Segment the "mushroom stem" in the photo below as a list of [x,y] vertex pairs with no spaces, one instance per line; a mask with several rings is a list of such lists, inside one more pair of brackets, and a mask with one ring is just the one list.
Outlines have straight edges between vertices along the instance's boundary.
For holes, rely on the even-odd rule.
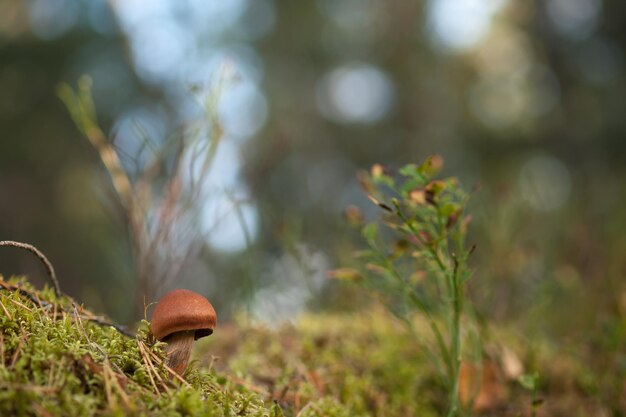
[[180,375],[185,371],[190,357],[192,344],[194,340],[194,335],[195,331],[181,331],[172,334],[166,341],[168,345],[166,351],[168,358],[168,366],[173,370]]

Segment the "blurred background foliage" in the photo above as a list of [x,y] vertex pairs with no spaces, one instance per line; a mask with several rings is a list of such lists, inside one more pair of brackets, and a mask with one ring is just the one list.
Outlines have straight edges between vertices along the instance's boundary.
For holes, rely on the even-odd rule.
[[[202,201],[195,207],[195,232],[189,234],[198,248],[163,289],[186,287],[207,295],[224,318],[241,309],[260,319],[289,318],[304,308],[354,308],[361,295],[326,278],[327,269],[352,263],[352,251],[363,244],[347,225],[343,213],[348,204],[360,206],[367,220],[377,216],[377,209],[362,196],[354,173],[377,162],[395,168],[437,152],[446,159],[445,175],[457,175],[468,189],[475,185],[470,210],[474,216],[470,240],[479,244],[472,266],[478,270],[469,288],[482,318],[499,321],[522,320],[526,329],[579,340],[625,322],[626,310],[626,192],[625,56],[626,3],[618,0],[358,0],[294,2],[274,0],[188,1],[95,0],[0,0],[0,238],[33,243],[52,259],[65,291],[91,307],[124,322],[136,319],[136,280],[126,222],[98,154],[79,132],[55,92],[60,81],[74,86],[82,74],[90,75],[99,122],[131,177],[146,164],[153,146],[160,147],[172,133],[205,116],[209,101],[219,127],[219,144]],[[0,273],[25,274],[43,284],[43,272],[29,254],[4,248],[0,253]]]

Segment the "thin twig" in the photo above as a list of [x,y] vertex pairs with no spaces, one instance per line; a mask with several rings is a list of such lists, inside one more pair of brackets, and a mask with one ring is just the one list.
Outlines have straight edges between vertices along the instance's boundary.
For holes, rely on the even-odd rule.
[[7,309],[2,302],[1,300],[0,302],[0,306],[4,312],[7,317],[8,317],[10,321],[13,321],[13,317]]
[[148,353],[156,362],[157,364],[161,365],[169,372],[171,377],[177,379],[188,387],[192,386],[175,371],[171,368],[160,358],[153,352],[142,342],[138,339],[138,344],[143,345],[144,352]]
[[160,392],[152,375],[153,370],[153,366],[152,368],[149,363],[148,358],[143,348],[141,341],[138,340],[138,345],[141,355],[143,361],[146,367],[147,374],[156,394],[160,394]]
[[27,250],[36,255],[44,265],[46,269],[54,290],[57,297],[61,297],[62,295],[61,289],[53,267],[51,263],[43,253],[34,246],[30,244],[14,241],[0,241],[0,246],[6,246],[19,248]]
[[150,349],[146,345],[138,342],[138,346],[139,348],[147,368],[148,373],[150,376],[150,372],[154,373],[155,377],[159,380],[160,384],[164,387],[165,391],[169,393],[170,391],[167,385],[163,379],[159,374],[159,372],[155,369],[154,365],[147,352]]
[[120,333],[130,338],[134,338],[137,336],[129,330],[128,330],[127,326],[120,325],[110,322],[98,317],[87,317],[87,320],[97,325],[105,327],[112,327]]

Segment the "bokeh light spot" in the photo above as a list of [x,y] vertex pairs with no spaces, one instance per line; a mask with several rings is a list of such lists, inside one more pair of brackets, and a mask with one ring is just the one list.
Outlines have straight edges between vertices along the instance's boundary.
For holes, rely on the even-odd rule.
[[366,124],[378,122],[386,116],[391,108],[394,95],[393,85],[387,74],[372,65],[355,63],[338,68],[329,73],[320,81],[317,91],[317,105],[321,114],[331,120],[344,123],[361,123]]
[[622,50],[610,40],[595,37],[583,43],[578,53],[576,59],[581,74],[589,81],[593,83],[602,84],[611,81],[617,77],[622,73],[624,65],[624,58]]
[[[193,146],[189,148],[183,160],[184,185],[187,190],[191,195],[196,195],[198,199],[199,215],[199,227],[200,233],[211,247],[221,252],[237,252],[246,248],[247,244],[255,239],[258,233],[258,212],[255,204],[248,201],[246,190],[238,178],[241,165],[238,144],[231,139],[226,137],[221,139],[214,156],[207,166],[207,158],[211,158],[211,148],[209,139],[205,138],[197,140]],[[208,172],[204,171],[208,166]]]
[[546,3],[548,16],[557,31],[564,36],[574,39],[583,39],[589,36],[595,30],[602,6],[601,0],[550,0]]
[[357,30],[371,27],[374,22],[375,14],[377,9],[376,1],[368,0],[345,0],[341,1],[331,0],[318,0],[317,4],[320,11],[340,28],[348,30]]
[[516,71],[523,71],[533,64],[534,58],[531,40],[525,33],[506,26],[498,26],[493,29],[489,35],[477,50],[474,56],[475,61],[481,73],[491,76],[498,76],[510,74]]
[[225,196],[214,203],[209,205],[203,209],[201,225],[202,229],[206,231],[208,244],[216,250],[224,252],[237,252],[244,249],[256,238],[258,231],[258,212],[256,206],[250,203],[243,203],[235,202]]
[[470,49],[478,43],[487,33],[490,28],[492,17],[502,6],[505,0],[429,0],[427,8],[427,22],[430,36],[436,44],[444,49],[453,51]]
[[551,156],[542,155],[533,157],[526,162],[522,167],[519,177],[519,182],[521,194],[525,201],[534,209],[540,211],[553,211],[558,209],[566,203],[569,197],[571,189],[571,177],[568,169],[565,164],[558,159]]
[[527,97],[519,87],[519,81],[500,77],[501,78],[485,78],[475,84],[470,93],[470,106],[474,114],[480,122],[492,129],[500,129],[509,128],[518,122],[522,116],[524,110],[528,104]]
[[248,7],[241,17],[239,28],[239,30],[243,32],[248,39],[259,39],[271,32],[275,26],[276,18],[276,5],[270,0],[254,0],[248,3]]
[[115,123],[112,130],[113,142],[116,149],[124,166],[127,171],[135,174],[141,171],[146,164],[156,157],[155,149],[164,139],[166,132],[166,125],[162,122],[163,117],[156,112],[143,108],[137,108],[123,114]]
[[303,243],[296,243],[292,253],[285,253],[271,261],[270,267],[266,274],[270,276],[271,285],[258,291],[255,295],[252,307],[252,312],[255,318],[266,325],[274,326],[278,323],[297,319],[298,315],[306,310],[308,302],[318,295],[327,282],[326,272],[330,267],[328,256],[319,250],[315,250]]
[[223,129],[226,133],[234,138],[249,138],[259,131],[264,125],[268,115],[268,108],[266,100],[262,92],[251,82],[242,81],[233,85],[225,91],[219,102],[219,118]]
[[109,35],[114,33],[118,30],[110,7],[107,0],[91,0],[86,2],[87,12],[87,20],[92,28],[97,32],[103,35]]
[[77,22],[79,15],[78,5],[74,2],[69,0],[59,0],[55,1],[41,0],[35,0],[30,6],[29,14],[30,24],[33,31],[37,36],[45,40],[51,40],[57,38],[65,33],[73,27]]
[[248,1],[244,0],[213,1],[211,0],[188,0],[183,2],[172,2],[174,5],[187,12],[187,17],[198,32],[203,31],[211,33],[216,33],[221,32],[231,27],[241,16],[247,7]]
[[165,19],[169,16],[171,9],[169,0],[155,0],[148,2],[141,0],[125,0],[123,1],[116,1],[112,2],[114,8],[118,18],[123,28],[130,34],[139,27],[155,19]]
[[140,25],[131,39],[131,46],[134,64],[138,74],[146,81],[157,84],[170,80],[175,80],[185,67],[185,63],[193,50],[191,37],[181,26],[168,19],[156,19],[150,24]]
[[546,115],[558,104],[560,97],[560,90],[557,78],[549,68],[539,64],[524,68],[517,71],[496,76],[492,75],[483,76],[470,90],[469,98],[470,108],[477,119],[488,128],[495,130],[518,128],[535,124],[541,117]]

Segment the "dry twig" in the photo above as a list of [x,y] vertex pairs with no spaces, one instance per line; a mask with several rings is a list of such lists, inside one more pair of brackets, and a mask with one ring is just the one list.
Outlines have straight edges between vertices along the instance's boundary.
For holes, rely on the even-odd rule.
[[60,298],[62,294],[59,283],[52,265],[45,255],[34,246],[30,244],[20,242],[12,241],[0,241],[0,246],[4,246],[13,247],[24,249],[29,251],[37,256],[44,265],[47,271],[50,280],[54,289],[55,293]]

